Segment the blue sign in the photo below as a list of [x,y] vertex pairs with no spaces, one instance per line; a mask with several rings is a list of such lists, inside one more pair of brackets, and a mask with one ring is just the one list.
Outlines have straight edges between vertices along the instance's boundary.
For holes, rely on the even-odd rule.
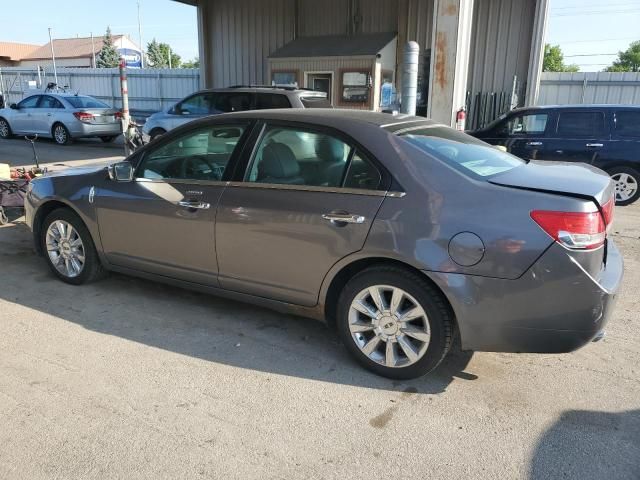
[[122,48],[117,50],[121,57],[125,59],[126,67],[129,68],[142,68],[142,52],[132,49]]

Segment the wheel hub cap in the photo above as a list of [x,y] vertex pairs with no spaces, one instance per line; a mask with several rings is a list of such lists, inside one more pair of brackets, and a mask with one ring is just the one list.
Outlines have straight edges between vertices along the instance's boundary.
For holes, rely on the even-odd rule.
[[615,192],[616,200],[620,201],[624,201],[628,200],[633,197],[636,193],[638,188],[638,184],[636,179],[631,175],[624,173],[613,174],[611,178],[615,181]]
[[425,311],[415,298],[400,288],[384,285],[376,285],[363,290],[354,297],[349,312],[349,326],[353,340],[363,354],[376,363],[393,368],[406,367],[420,360],[426,352],[430,341],[430,325]]

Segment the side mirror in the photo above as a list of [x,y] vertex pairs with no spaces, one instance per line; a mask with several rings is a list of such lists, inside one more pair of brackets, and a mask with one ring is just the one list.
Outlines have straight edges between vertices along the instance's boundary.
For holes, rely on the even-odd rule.
[[16,110],[18,109],[18,105],[16,103],[12,103],[11,105],[10,103],[10,108]]
[[133,180],[133,176],[134,172],[132,164],[128,162],[124,161],[113,164],[108,167],[108,172],[110,180],[120,182],[129,182]]

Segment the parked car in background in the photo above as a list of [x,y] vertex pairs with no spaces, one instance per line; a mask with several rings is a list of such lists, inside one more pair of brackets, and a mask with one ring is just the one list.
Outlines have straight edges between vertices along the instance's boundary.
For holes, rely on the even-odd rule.
[[57,144],[64,145],[78,138],[97,137],[106,143],[114,141],[122,132],[121,117],[121,112],[90,96],[61,93],[43,93],[29,96],[17,104],[13,104],[8,108],[0,109],[0,138],[8,138],[13,135],[30,135],[37,134],[43,137],[51,137]]
[[544,106],[516,109],[503,116],[485,128],[469,133],[491,144],[505,146],[509,152],[524,159],[587,163],[605,171],[614,179],[616,192],[616,204],[627,205],[637,201],[640,195],[640,107],[624,105],[563,105],[559,106]]
[[555,165],[536,161],[526,162],[463,133],[422,118],[352,110],[261,110],[212,116],[179,127],[112,167],[68,170],[34,179],[26,199],[26,221],[32,230],[36,246],[58,279],[76,285],[97,279],[106,269],[172,283],[326,321],[335,327],[355,360],[378,374],[401,379],[427,374],[441,362],[458,334],[464,349],[518,352],[568,352],[602,337],[623,273],[622,257],[608,233],[613,214],[614,184],[605,173],[587,164]]
[[148,135],[152,140],[176,127],[205,116],[240,111],[286,108],[330,108],[331,104],[325,92],[316,91],[286,86],[235,86],[233,87],[205,90],[192,94],[179,102],[167,111],[155,113],[148,118],[143,129],[144,134]]

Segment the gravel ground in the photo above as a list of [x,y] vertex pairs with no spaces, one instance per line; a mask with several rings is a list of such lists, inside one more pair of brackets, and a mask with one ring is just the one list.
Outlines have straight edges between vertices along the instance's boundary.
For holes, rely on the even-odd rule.
[[624,284],[606,339],[568,355],[455,354],[431,376],[410,382],[395,382],[374,376],[354,365],[331,332],[321,324],[117,274],[91,286],[73,287],[55,280],[42,260],[33,254],[29,232],[19,220],[0,229],[0,479],[79,478],[230,478],[247,479],[288,478],[544,479],[640,479],[640,296],[640,204],[616,210],[615,237],[627,260]]

